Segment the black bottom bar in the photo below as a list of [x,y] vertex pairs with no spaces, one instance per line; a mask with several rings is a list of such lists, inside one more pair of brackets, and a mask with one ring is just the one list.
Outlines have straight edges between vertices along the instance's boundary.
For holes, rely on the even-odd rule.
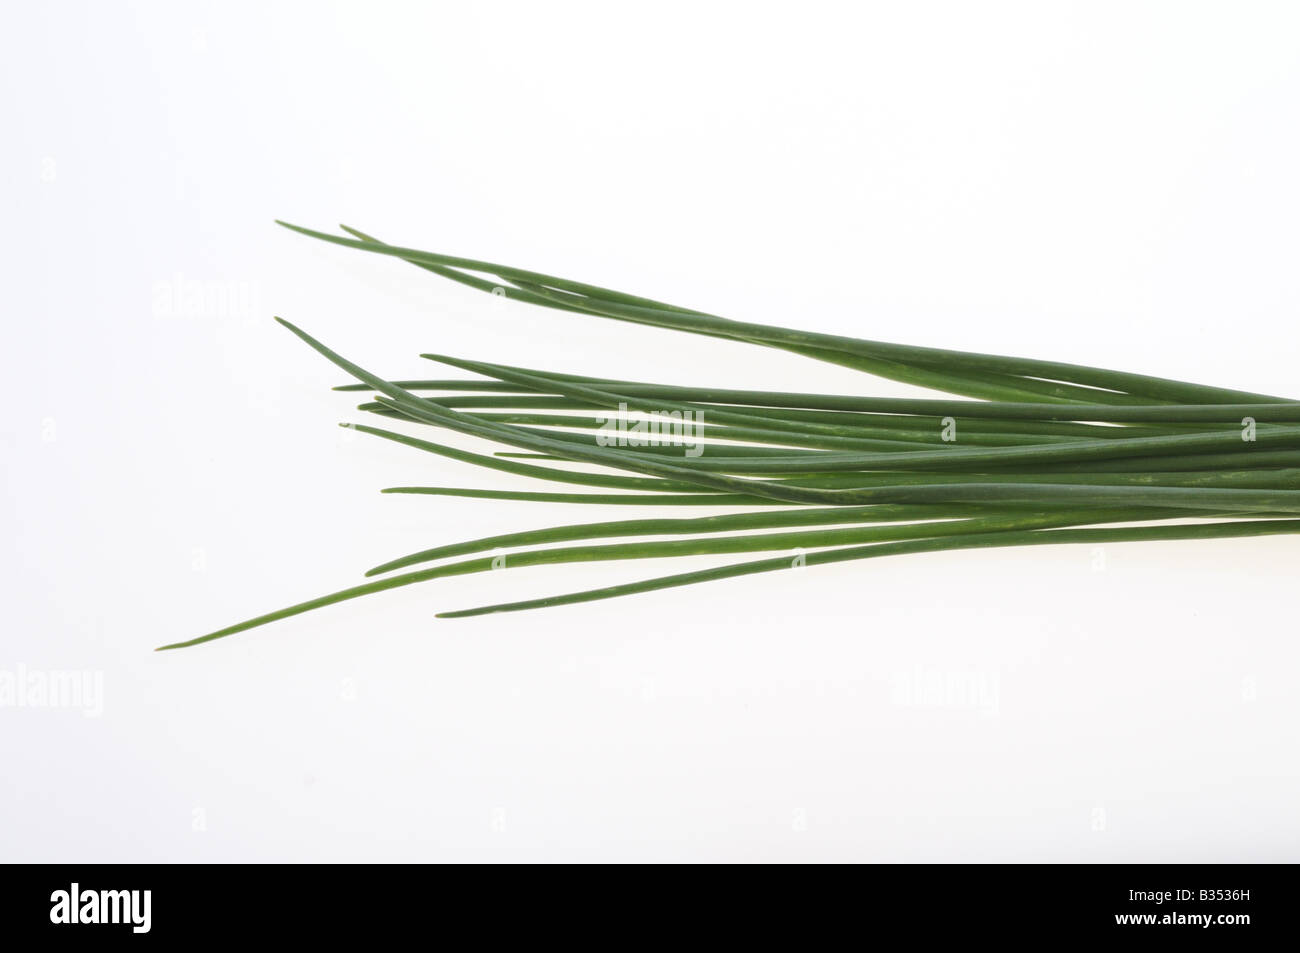
[[197,939],[212,942],[292,935],[295,941],[400,938],[414,931],[435,945],[464,931],[492,940],[512,927],[529,928],[539,941],[565,937],[648,939],[669,929],[678,940],[745,936],[815,940],[846,931],[866,942],[927,946],[938,939],[983,943],[1001,938],[1208,941],[1228,943],[1293,936],[1297,922],[1292,867],[1263,865],[1061,866],[875,866],[788,877],[746,869],[722,874],[685,870],[603,875],[601,888],[526,874],[519,885],[479,883],[474,874],[424,866],[300,866],[10,865],[0,903],[0,928],[8,941],[131,941]]

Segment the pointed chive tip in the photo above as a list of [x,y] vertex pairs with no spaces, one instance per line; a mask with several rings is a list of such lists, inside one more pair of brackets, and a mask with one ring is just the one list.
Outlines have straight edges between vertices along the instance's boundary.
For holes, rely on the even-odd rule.
[[421,358],[463,369],[473,371],[477,370],[476,362],[447,355],[434,353],[423,353],[419,355]]
[[302,339],[306,340],[310,337],[299,328],[291,322],[279,316],[273,316],[275,321]]

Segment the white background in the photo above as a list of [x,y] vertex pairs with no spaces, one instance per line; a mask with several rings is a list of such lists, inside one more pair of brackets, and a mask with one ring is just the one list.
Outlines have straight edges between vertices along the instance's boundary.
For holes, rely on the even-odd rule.
[[[270,320],[279,313],[382,374],[427,375],[426,349],[585,374],[880,395],[909,389],[771,351],[537,310],[455,287],[398,262],[322,245],[273,226],[276,217],[326,229],[347,221],[390,241],[555,272],[741,318],[913,343],[1071,360],[1296,397],[1300,11],[1291,3],[534,4],[81,3],[13,5],[0,40],[5,380],[0,671],[87,670],[104,678],[102,717],[67,709],[0,708],[0,858],[7,860],[1298,860],[1296,539],[945,553],[820,568],[536,613],[441,622],[433,612],[640,578],[685,568],[664,561],[529,569],[433,583],[331,608],[181,653],[150,649],[352,583],[367,566],[412,550],[478,535],[645,512],[377,494],[379,487],[415,483],[552,490],[337,429],[358,416],[337,372]],[[186,305],[194,286],[228,301]],[[980,692],[915,693],[931,681]]]

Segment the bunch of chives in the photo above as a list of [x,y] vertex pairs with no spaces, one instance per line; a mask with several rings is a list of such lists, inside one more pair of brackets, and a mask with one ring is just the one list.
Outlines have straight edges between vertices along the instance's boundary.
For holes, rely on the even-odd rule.
[[[495,491],[447,486],[392,487],[384,492],[508,500],[683,508],[671,517],[587,522],[448,543],[396,558],[367,571],[370,581],[161,648],[192,646],[345,600],[438,578],[533,565],[728,553],[777,553],[781,555],[594,589],[442,613],[447,618],[593,601],[787,568],[922,552],[1009,546],[1223,538],[1300,532],[1300,401],[1069,363],[903,345],[738,321],[539,272],[390,245],[347,226],[343,237],[286,224],[287,228],[334,244],[398,258],[469,287],[544,307],[770,347],[952,395],[921,400],[678,386],[561,373],[429,354],[421,356],[474,377],[392,381],[360,367],[285,320],[279,322],[356,381],[336,389],[373,393],[358,409],[371,415],[487,439],[506,448],[491,457],[371,425],[343,425],[416,450],[546,483],[544,490]],[[681,439],[609,440],[605,431],[616,412],[620,422],[666,421],[691,437],[684,453]],[[700,518],[696,506],[744,508]],[[960,441],[944,438],[960,425]]]

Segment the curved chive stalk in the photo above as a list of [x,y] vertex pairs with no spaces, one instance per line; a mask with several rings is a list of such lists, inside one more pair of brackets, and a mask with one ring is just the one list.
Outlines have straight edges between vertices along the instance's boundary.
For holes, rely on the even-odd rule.
[[1156,377],[1068,363],[880,342],[733,320],[687,310],[605,288],[513,267],[323,233],[280,221],[282,226],[310,237],[359,250],[401,258],[411,262],[493,274],[547,302],[677,330],[713,332],[723,336],[795,348],[813,347],[934,370],[950,370],[960,373],[964,368],[1082,385],[1161,400],[1204,403],[1279,402],[1280,398]]
[[637,505],[690,505],[707,506],[752,505],[773,506],[782,505],[777,501],[743,495],[704,492],[683,494],[663,493],[639,494],[630,493],[616,494],[582,493],[571,494],[525,491],[500,491],[471,488],[406,486],[385,488],[381,493],[427,495],[550,503]]
[[[515,567],[562,563],[776,549],[802,549],[868,539],[903,539],[907,541],[800,553],[797,565],[810,565],[906,553],[971,548],[1074,542],[1100,543],[1141,540],[1211,538],[1300,532],[1300,520],[1233,521],[1229,523],[1087,530],[987,530],[1011,525],[1046,526],[1109,521],[1115,514],[1083,512],[1017,520],[971,520],[948,523],[775,534],[708,539],[535,550],[506,557],[504,566]],[[241,622],[187,641],[160,646],[157,651],[191,647],[320,608],[378,592],[442,578],[496,570],[504,564],[495,557],[486,557],[391,577],[345,589]],[[724,578],[790,568],[792,558],[787,556],[576,593],[437,614],[441,619],[591,601]]]
[[[935,520],[994,514],[1005,515],[1009,510],[975,505],[937,505],[915,504],[854,507],[805,508],[680,519],[654,519],[624,520],[561,526],[489,537],[427,549],[385,563],[366,571],[365,576],[378,575],[423,562],[486,551],[547,543],[632,536],[705,534],[741,530],[839,524],[891,522],[910,520]],[[1158,519],[1167,515],[1167,511],[1152,508],[1147,515],[1134,515],[1132,519]]]
[[[1120,542],[1225,538],[1300,533],[1300,520],[1264,520],[1176,526],[990,533],[963,537],[923,539],[801,554],[801,565],[820,565],[855,560],[925,552],[1030,545],[1050,545],[1066,543],[1106,544]],[[437,614],[437,618],[460,618],[500,612],[509,612],[594,601],[791,568],[791,559],[780,557],[655,578],[635,583]]]
[[[987,506],[986,512],[1003,514],[998,518],[953,518],[964,514],[958,508],[936,520],[920,513],[896,519],[924,518],[925,522],[883,527],[874,524],[888,517],[873,517],[857,520],[832,514],[799,522],[757,519],[739,528],[771,528],[783,526],[859,522],[871,525],[823,531],[819,534],[756,534],[747,536],[621,544],[623,548],[605,546],[598,558],[638,558],[832,546],[863,542],[956,535],[999,530],[1053,527],[1093,523],[1135,522],[1224,515],[1210,512],[1171,513],[1157,508],[1116,510],[1112,511],[1088,509],[1025,515]],[[541,543],[651,535],[671,535],[683,532],[721,532],[724,528],[684,530],[650,524],[694,522],[689,520],[623,521],[642,524],[639,529],[612,523],[560,527],[492,537],[422,551],[388,562],[365,572],[367,577],[442,558]],[[503,565],[530,565],[536,556],[528,552],[503,557]],[[807,511],[780,511],[788,514]],[[767,516],[763,513],[740,516]],[[550,553],[568,550],[546,550]]]
[[[1071,386],[1037,379],[949,369],[939,372],[871,357],[809,347],[786,347],[791,352],[901,382],[982,399],[1066,401],[1073,399],[1108,400],[1106,393],[1079,388],[1079,395],[1070,395]],[[531,291],[524,272],[518,272],[515,279],[502,278],[502,283],[491,282],[445,265],[398,255],[411,264],[471,287],[515,300],[574,313],[603,316],[640,323],[644,321],[596,312],[587,307],[566,304]],[[618,300],[663,308],[682,314],[710,317],[704,313],[678,308],[660,302],[587,286],[580,286],[618,296]],[[363,242],[386,248],[394,248],[343,224],[342,229]],[[692,333],[759,344],[768,343],[734,337],[708,330],[696,329]],[[317,237],[335,238],[281,222],[277,222],[287,228]]]

